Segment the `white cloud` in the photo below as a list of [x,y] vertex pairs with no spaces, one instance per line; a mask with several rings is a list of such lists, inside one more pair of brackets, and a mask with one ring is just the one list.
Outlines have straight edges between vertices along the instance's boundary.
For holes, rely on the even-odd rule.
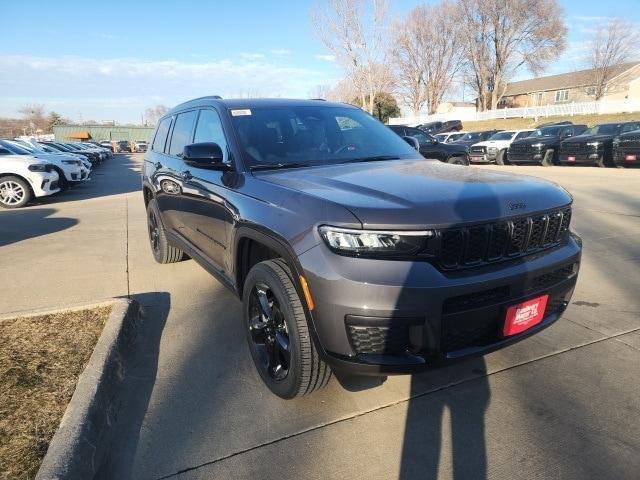
[[261,96],[305,98],[312,86],[325,82],[327,74],[319,70],[271,63],[265,59],[209,60],[189,62],[173,60],[152,61],[135,58],[99,59],[73,56],[45,57],[0,54],[0,116],[15,116],[19,107],[26,103],[43,103],[47,109],[54,108],[61,113],[76,118],[80,112],[84,118],[113,119],[120,121],[137,121],[143,109],[161,102],[170,106],[195,97],[216,94],[226,97],[236,96],[244,92],[259,92]]
[[261,60],[265,58],[265,55],[260,53],[248,53],[244,52],[239,55],[244,59],[251,60]]
[[271,49],[269,52],[274,55],[279,56],[286,56],[291,54],[292,53],[291,50],[282,48],[278,49]]
[[334,62],[336,59],[335,55],[327,54],[317,54],[313,57],[319,60],[330,62]]

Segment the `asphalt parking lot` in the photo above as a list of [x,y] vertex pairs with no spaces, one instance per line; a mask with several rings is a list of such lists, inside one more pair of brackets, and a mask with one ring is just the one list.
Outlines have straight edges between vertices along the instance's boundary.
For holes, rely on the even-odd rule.
[[240,325],[241,302],[191,260],[171,265],[155,265],[149,250],[139,175],[140,155],[116,155],[95,173],[102,178],[19,211],[0,211],[0,278],[4,279],[0,304],[0,317],[23,311],[94,302],[114,296],[131,296],[141,302],[147,311],[134,385],[118,436],[101,474],[104,479],[323,478],[415,479],[420,478],[592,478],[637,479],[640,472],[640,255],[640,170],[584,168],[499,167],[550,179],[566,187],[575,197],[573,226],[584,238],[584,255],[578,287],[563,319],[537,336],[486,357],[414,376],[390,377],[386,380],[333,378],[326,390],[302,399],[284,401],[272,395],[261,382],[251,362]]

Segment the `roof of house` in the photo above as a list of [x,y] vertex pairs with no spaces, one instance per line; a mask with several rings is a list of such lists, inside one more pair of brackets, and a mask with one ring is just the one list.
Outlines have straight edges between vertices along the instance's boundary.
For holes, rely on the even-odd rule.
[[[509,96],[525,94],[536,92],[548,91],[593,85],[593,73],[594,69],[586,69],[567,73],[535,78],[509,83],[504,96]],[[630,62],[612,66],[612,71],[611,78],[616,77],[636,66],[640,65],[640,62]]]

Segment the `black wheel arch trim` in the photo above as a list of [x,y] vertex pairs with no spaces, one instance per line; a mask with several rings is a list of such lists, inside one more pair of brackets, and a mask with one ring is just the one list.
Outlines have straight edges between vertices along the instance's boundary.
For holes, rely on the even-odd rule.
[[233,247],[231,254],[234,259],[236,292],[242,301],[242,295],[237,258],[239,251],[239,245],[242,240],[249,239],[263,244],[277,253],[283,258],[291,270],[293,275],[292,281],[301,300],[310,334],[322,359],[326,361],[332,359],[327,353],[321,343],[315,327],[315,320],[313,314],[309,309],[305,300],[305,296],[300,283],[300,277],[303,272],[302,267],[295,252],[286,240],[274,232],[256,225],[245,225],[238,227],[235,231],[235,236],[232,243]]

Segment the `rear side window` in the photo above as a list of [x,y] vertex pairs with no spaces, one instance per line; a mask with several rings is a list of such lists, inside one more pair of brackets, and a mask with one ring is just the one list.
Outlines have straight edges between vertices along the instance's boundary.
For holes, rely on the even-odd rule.
[[178,115],[176,120],[171,139],[169,154],[176,156],[181,156],[186,145],[191,143],[191,141],[193,130],[193,126],[195,122],[197,111],[189,111]]
[[[157,152],[163,153],[165,149],[165,146],[172,118],[168,117],[161,121],[157,129],[155,137],[153,142],[152,149]],[[124,143],[121,140],[119,143],[120,144]]]
[[625,124],[622,126],[621,133],[624,133],[634,131],[640,128],[640,123],[628,123],[630,124]]
[[416,128],[417,129],[411,128],[413,129],[406,129],[406,131],[407,135],[416,138],[421,145],[427,143],[429,143],[429,138],[427,134]]
[[225,163],[227,160],[227,144],[219,114],[214,110],[207,109],[200,111],[194,137],[194,143],[209,142],[213,142],[219,145],[223,153]]

